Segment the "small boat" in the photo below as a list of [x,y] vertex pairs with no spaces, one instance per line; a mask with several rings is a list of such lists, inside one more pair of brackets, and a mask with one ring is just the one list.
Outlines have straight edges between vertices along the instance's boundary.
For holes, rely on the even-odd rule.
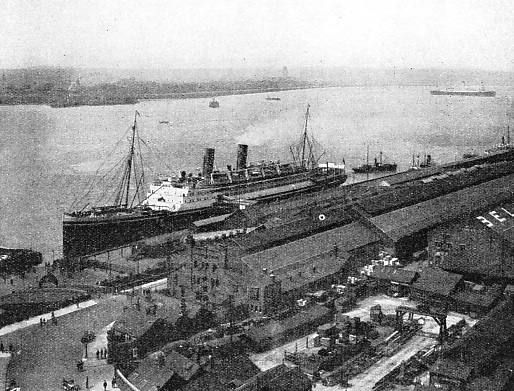
[[272,97],[268,96],[267,98],[266,96],[266,100],[275,101],[279,101],[282,99],[278,97]]
[[212,108],[219,108],[219,103],[214,97],[209,103],[209,107]]
[[169,124],[169,121],[167,120],[163,120],[158,122],[161,124]]
[[397,169],[397,163],[383,163],[383,153],[384,152],[380,151],[379,158],[374,158],[374,164],[369,164],[369,145],[367,151],[366,164],[353,168],[351,169],[356,173],[365,173],[388,172],[395,172]]

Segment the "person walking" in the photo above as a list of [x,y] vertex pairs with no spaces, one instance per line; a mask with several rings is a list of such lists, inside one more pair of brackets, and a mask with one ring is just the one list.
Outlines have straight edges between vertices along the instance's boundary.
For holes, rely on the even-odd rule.
[[4,346],[3,342],[0,342],[0,352],[4,352]]
[[89,380],[87,375],[86,377],[85,388],[88,389],[89,389]]
[[98,349],[96,351],[96,358],[99,359],[100,357],[100,353]]
[[116,379],[114,376],[111,382],[111,385],[113,389],[116,388]]
[[104,390],[105,391],[107,390],[107,382],[104,380],[103,384]]

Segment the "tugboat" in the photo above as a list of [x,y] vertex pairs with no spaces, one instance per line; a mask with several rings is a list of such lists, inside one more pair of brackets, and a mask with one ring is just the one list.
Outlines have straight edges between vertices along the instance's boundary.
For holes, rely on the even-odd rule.
[[214,97],[209,103],[209,107],[212,108],[219,108],[219,103]]
[[383,153],[381,150],[379,155],[379,159],[375,158],[374,160],[374,164],[369,164],[369,144],[367,148],[366,164],[356,167],[351,169],[356,173],[365,173],[388,172],[395,172],[397,169],[397,163],[383,163]]
[[[182,171],[179,177],[169,177],[155,181],[144,198],[134,206],[134,200],[139,199],[139,191],[143,183],[140,177],[136,175],[141,169],[136,170],[133,163],[139,162],[141,157],[135,158],[135,147],[138,137],[137,126],[137,111],[132,128],[131,144],[116,200],[112,205],[96,207],[65,213],[63,217],[63,252],[65,258],[89,255],[122,246],[141,239],[188,228],[195,221],[232,212],[236,208],[233,204],[217,202],[222,197],[236,197],[240,200],[258,200],[272,197],[280,198],[330,187],[335,187],[344,183],[347,177],[344,166],[333,163],[318,163],[313,150],[314,142],[309,135],[307,129],[309,110],[308,106],[300,143],[292,151],[294,161],[286,163],[278,161],[263,161],[247,164],[248,145],[239,144],[236,169],[229,165],[226,171],[218,171],[214,169],[214,149],[208,147],[205,151],[202,173],[195,175]],[[136,185],[135,194],[129,194],[131,182]]]

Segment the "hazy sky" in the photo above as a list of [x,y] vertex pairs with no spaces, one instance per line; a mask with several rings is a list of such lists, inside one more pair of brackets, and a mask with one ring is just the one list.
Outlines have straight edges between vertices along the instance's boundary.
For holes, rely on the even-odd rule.
[[108,0],[0,0],[0,68],[16,68],[35,65],[52,65],[80,67],[157,68],[220,68],[302,66],[408,67],[460,67],[496,70],[514,70],[514,0],[342,0],[338,1],[316,0]]

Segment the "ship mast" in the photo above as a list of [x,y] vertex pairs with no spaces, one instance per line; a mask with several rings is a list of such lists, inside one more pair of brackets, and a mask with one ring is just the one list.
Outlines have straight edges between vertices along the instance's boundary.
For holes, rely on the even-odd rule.
[[308,103],[307,107],[307,111],[306,111],[304,128],[302,146],[302,152],[301,165],[304,169],[305,167],[305,150],[307,139],[307,130],[308,124],[309,110],[310,106]]
[[135,135],[137,123],[137,115],[139,115],[138,111],[136,110],[134,119],[134,123],[132,127],[132,134],[131,145],[128,159],[127,164],[127,184],[126,188],[125,207],[126,209],[128,206],[129,190],[130,188],[131,174],[134,151]]
[[126,164],[120,185],[117,196],[114,204],[124,208],[128,208],[129,204],[129,197],[131,178],[133,162],[135,151],[135,143],[137,127],[137,116],[140,115],[138,111],[135,111],[134,123],[132,127],[132,133],[129,152],[126,160]]

